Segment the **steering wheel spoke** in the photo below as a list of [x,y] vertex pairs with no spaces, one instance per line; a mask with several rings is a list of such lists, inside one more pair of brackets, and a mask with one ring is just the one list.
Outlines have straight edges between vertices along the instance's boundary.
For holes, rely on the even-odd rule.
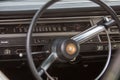
[[45,53],[49,53],[48,49],[47,51],[43,51],[37,52],[31,52],[32,55],[42,54]]
[[78,34],[72,37],[71,39],[75,40],[77,43],[81,44],[89,40],[97,35],[101,32],[105,30],[105,26],[101,25],[99,26],[94,26],[86,30],[81,33]]
[[41,76],[43,74],[44,70],[46,71],[50,66],[57,58],[57,54],[53,52],[53,53],[50,54],[48,58],[44,61],[43,62],[37,69],[38,70],[38,74]]
[[[78,34],[72,37],[71,39],[75,40],[77,43],[81,44],[91,39],[97,35],[101,32],[106,30],[106,28],[108,28],[116,22],[113,20],[105,20],[106,22],[101,25],[96,25]],[[108,19],[107,17],[106,19]]]

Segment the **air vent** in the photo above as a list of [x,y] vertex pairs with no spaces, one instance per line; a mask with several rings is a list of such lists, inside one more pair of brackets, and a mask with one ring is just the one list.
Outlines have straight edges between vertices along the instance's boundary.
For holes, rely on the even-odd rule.
[[[120,34],[110,34],[110,38],[112,42],[120,42]],[[107,35],[105,34],[100,34],[100,38],[102,42],[108,42]]]
[[111,40],[116,42],[120,42],[120,34],[111,34],[110,36]]
[[119,33],[119,30],[117,26],[112,26],[109,30],[110,33]]

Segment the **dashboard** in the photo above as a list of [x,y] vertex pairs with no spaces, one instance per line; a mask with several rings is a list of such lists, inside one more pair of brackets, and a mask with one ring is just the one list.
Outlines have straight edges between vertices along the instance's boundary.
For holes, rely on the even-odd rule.
[[[33,51],[35,52],[39,51],[43,52],[43,53],[47,51],[50,52],[50,48],[49,50],[50,45],[54,40],[57,37],[71,37],[93,26],[102,19],[103,16],[87,16],[83,17],[63,17],[47,18],[43,18],[39,19],[36,26],[34,27],[33,31],[33,35],[32,41]],[[26,53],[25,45],[26,43],[26,33],[27,33],[31,18],[16,18],[18,17],[11,19],[1,19],[0,22],[0,48],[1,46],[0,54],[2,57],[2,59],[0,61],[8,60],[6,61],[13,60],[17,60],[22,59],[24,60]],[[103,51],[107,51],[108,49],[108,43],[107,36],[105,32],[101,32],[99,35],[92,39],[80,45],[81,47],[80,53],[81,52],[92,52]],[[114,50],[119,48],[120,46],[120,37],[119,30],[115,24],[114,26],[109,29],[108,30],[112,44],[112,49]],[[94,56],[98,57],[101,55],[92,55],[91,53],[91,56],[95,57]],[[12,56],[16,56],[17,57],[12,57]],[[46,52],[45,54],[47,54]]]
[[[52,42],[57,38],[63,37],[67,37],[69,38],[77,34],[82,32],[91,27],[95,25],[106,16],[109,18],[111,18],[109,14],[103,9],[101,8],[97,5],[96,4],[86,0],[80,1],[79,0],[71,1],[64,0],[55,4],[46,10],[42,17],[38,19],[37,24],[33,29],[32,40],[32,52],[36,52],[33,59],[41,61],[45,59],[50,53],[51,51],[50,47]],[[9,63],[13,62],[12,65],[13,67],[14,63],[14,62],[18,62],[21,64],[25,63],[27,61],[26,54],[26,47],[25,49],[26,41],[26,35],[32,18],[35,13],[47,0],[40,0],[42,1],[36,0],[23,0],[19,1],[15,0],[7,0],[5,1],[0,1],[0,63]],[[80,44],[80,54],[78,60],[81,60],[88,63],[91,62],[100,62],[105,61],[108,54],[108,43],[107,36],[105,32],[101,32],[100,34],[88,41],[82,44]],[[117,25],[113,25],[112,27],[108,29],[108,32],[111,40],[112,46],[112,56],[114,56],[115,51],[120,48],[120,34]],[[113,8],[117,13],[119,18],[120,18],[120,1],[118,0],[106,0],[105,2]],[[37,52],[41,52],[41,54],[37,55]],[[12,64],[8,65],[11,66],[11,65]]]
[[[37,25],[34,27],[33,32],[32,44],[34,53],[35,52],[40,51],[44,53],[46,51],[50,52],[49,47],[56,37],[71,37],[93,26],[102,19],[102,17],[106,16],[110,17],[104,10],[97,5],[89,1],[79,1],[75,0],[77,1],[62,1],[55,4],[46,11],[41,18],[37,21]],[[22,0],[24,1],[1,1],[0,6],[0,53],[1,59],[0,61],[23,60],[25,59],[26,52],[25,48],[26,40],[26,35],[31,19],[35,12],[39,7],[39,5],[45,4],[44,3],[44,1],[40,2],[36,1]],[[105,32],[103,32],[99,34],[99,35],[92,39],[81,45],[81,52],[90,54],[88,53],[90,52],[107,51],[108,49],[108,45],[107,37]],[[115,25],[109,29],[108,30],[112,44],[112,49],[114,50],[119,48],[120,46],[120,36],[119,31],[116,25]],[[119,15],[119,1],[105,1],[114,8]],[[92,57],[100,57],[104,55],[102,54],[101,56],[93,54],[94,55],[91,54]],[[24,2],[26,4],[21,4]],[[84,5],[81,4],[85,3],[84,4]]]

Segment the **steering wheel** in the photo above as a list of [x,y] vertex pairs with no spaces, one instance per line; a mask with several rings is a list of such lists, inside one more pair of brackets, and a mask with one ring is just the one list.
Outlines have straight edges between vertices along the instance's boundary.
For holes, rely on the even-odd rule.
[[[98,4],[102,7],[108,12],[111,14],[112,18],[112,20],[105,21],[101,24],[98,24],[78,34],[70,38],[59,38],[54,41],[51,47],[51,53],[48,57],[48,58],[44,60],[42,64],[37,68],[35,66],[32,55],[31,46],[32,32],[33,28],[36,24],[37,19],[43,14],[46,9],[54,3],[60,0],[51,0],[49,1],[41,8],[37,11],[33,18],[29,27],[27,35],[26,44],[27,57],[30,68],[33,74],[37,80],[43,80],[41,76],[42,76],[43,73],[46,73],[49,78],[52,79],[47,73],[46,70],[47,72],[47,70],[53,62],[57,60],[63,63],[66,62],[70,61],[77,57],[79,53],[80,49],[80,46],[79,45],[89,40],[97,35],[101,32],[105,30],[110,27],[110,26],[116,22],[119,27],[120,30],[120,23],[116,13],[115,12],[112,8],[108,6],[103,2],[99,0],[89,0],[92,1]],[[95,79],[98,80],[101,76],[97,78]]]

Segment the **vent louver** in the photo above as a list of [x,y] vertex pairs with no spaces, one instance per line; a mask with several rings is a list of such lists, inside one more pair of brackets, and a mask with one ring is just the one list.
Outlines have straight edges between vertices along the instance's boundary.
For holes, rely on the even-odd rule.
[[[110,34],[111,43],[112,42],[120,42],[120,34]],[[100,37],[101,41],[104,42],[108,42],[108,40],[106,34],[101,34]]]

